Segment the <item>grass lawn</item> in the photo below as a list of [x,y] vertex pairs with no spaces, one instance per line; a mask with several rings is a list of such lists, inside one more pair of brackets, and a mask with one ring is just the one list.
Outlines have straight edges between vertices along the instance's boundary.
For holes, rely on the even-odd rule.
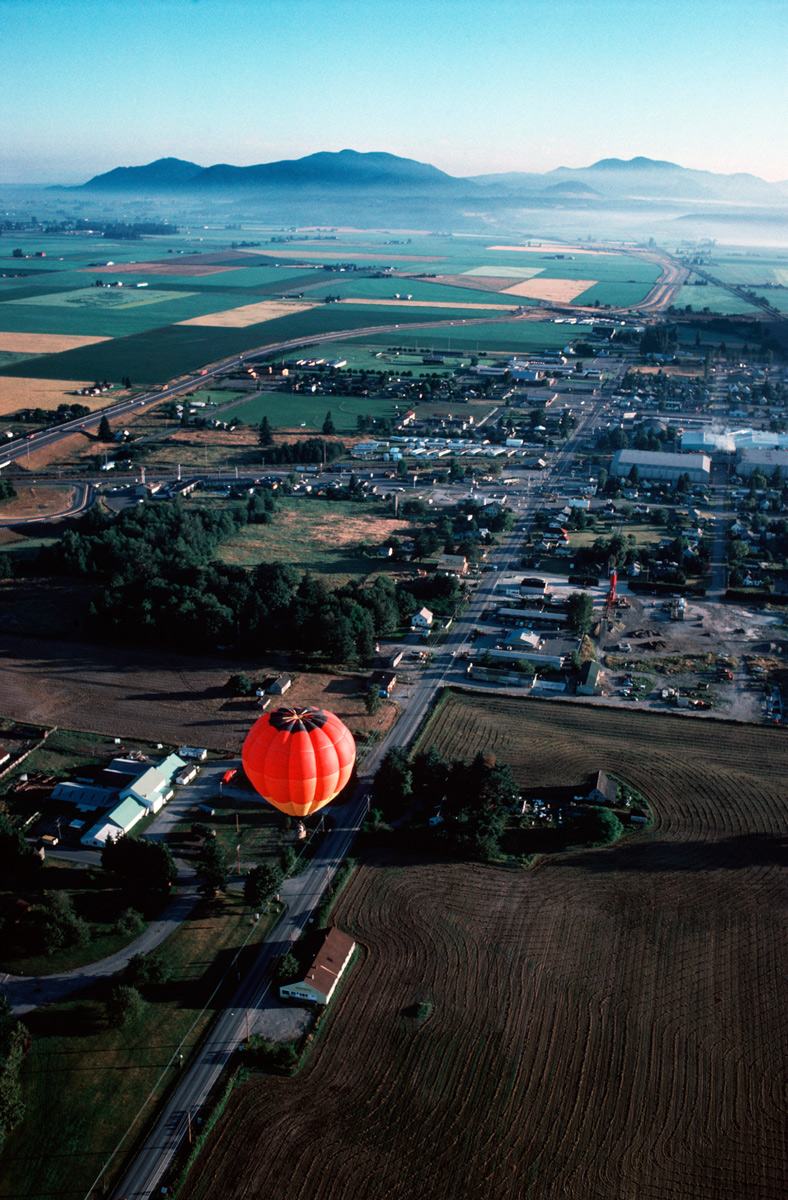
[[369,414],[376,418],[393,417],[398,407],[393,399],[278,392],[261,392],[242,399],[227,412],[227,418],[237,417],[248,425],[258,425],[263,416],[267,416],[273,429],[303,430],[305,435],[320,432],[327,412],[331,413],[338,434],[358,433],[357,416]]
[[219,548],[218,558],[233,565],[252,566],[262,561],[290,563],[321,578],[330,587],[339,586],[350,578],[364,577],[385,568],[389,561],[362,554],[358,548],[361,542],[374,547],[390,535],[403,536],[410,527],[409,522],[393,518],[389,505],[376,502],[356,503],[305,498],[281,500],[272,525],[247,525]]
[[[292,844],[293,839],[289,829],[290,823],[286,817],[267,802],[250,794],[249,800],[218,793],[208,802],[214,809],[214,817],[190,811],[175,828],[167,842],[176,856],[180,844],[193,839],[189,831],[194,820],[206,823],[216,830],[217,843],[226,855],[231,872],[236,872],[238,855],[242,864],[267,858],[277,860],[285,844]],[[262,710],[250,701],[249,708],[249,725],[262,714]]]
[[[146,1120],[155,1104],[175,1082],[179,1052],[187,1059],[213,1016],[238,981],[235,968],[215,999],[211,994],[226,976],[236,950],[250,932],[249,915],[240,897],[233,895],[225,899],[202,903],[163,946],[174,973],[171,982],[160,987],[138,1022],[117,1031],[107,1026],[100,987],[77,998],[33,1013],[26,1018],[34,1041],[22,1072],[26,1117],[7,1139],[0,1164],[0,1194],[6,1196],[47,1197],[86,1194],[106,1160],[143,1106]],[[254,927],[248,953],[261,942],[276,918],[272,916]],[[130,1162],[131,1139],[112,1166],[116,1179]]]
[[596,528],[570,532],[570,542],[573,548],[592,545],[598,538],[608,539],[619,534],[626,540],[631,534],[638,545],[651,545],[657,543],[664,537],[668,536],[664,526],[656,526],[647,524],[631,523],[621,525],[620,521],[605,522],[597,520]]

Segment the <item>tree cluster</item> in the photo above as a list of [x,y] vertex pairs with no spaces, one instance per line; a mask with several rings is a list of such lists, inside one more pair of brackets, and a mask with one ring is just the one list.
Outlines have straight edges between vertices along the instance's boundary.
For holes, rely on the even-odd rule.
[[152,890],[166,890],[177,876],[177,868],[168,846],[162,842],[151,842],[139,840],[129,835],[122,835],[116,839],[108,839],[102,852],[101,860],[102,866],[106,871],[131,879],[145,881]]
[[422,811],[438,808],[443,819],[439,835],[456,852],[487,860],[497,856],[508,815],[519,793],[509,767],[494,760],[494,756],[479,752],[470,763],[460,759],[446,762],[434,746],[410,759],[404,748],[392,748],[382,760],[373,784],[373,798],[386,820],[396,819],[411,805]]
[[317,437],[313,437],[291,443],[263,446],[262,459],[265,464],[275,465],[288,464],[310,464],[334,461],[344,456],[347,452],[345,445],[340,442],[329,442]]

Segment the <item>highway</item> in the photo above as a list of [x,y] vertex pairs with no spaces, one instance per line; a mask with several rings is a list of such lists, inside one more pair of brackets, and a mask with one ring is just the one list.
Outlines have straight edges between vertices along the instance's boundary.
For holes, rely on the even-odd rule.
[[[300,348],[381,333],[392,333],[401,329],[399,323],[314,334],[264,345],[212,364],[201,370],[175,380],[163,387],[120,400],[99,409],[87,416],[74,419],[7,444],[0,451],[0,470],[15,462],[28,458],[37,450],[51,446],[68,437],[98,427],[103,417],[112,420],[137,413],[149,405],[184,395],[231,371],[250,365],[259,360]],[[540,319],[540,313],[529,313],[516,317],[510,311],[501,316],[409,323],[402,328],[412,330],[459,327],[463,326]]]

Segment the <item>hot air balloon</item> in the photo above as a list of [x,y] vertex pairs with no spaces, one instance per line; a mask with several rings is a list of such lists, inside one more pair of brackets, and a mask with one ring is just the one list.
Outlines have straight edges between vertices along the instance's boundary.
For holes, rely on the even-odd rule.
[[309,816],[335,798],[350,779],[355,760],[355,745],[352,734],[334,714],[315,707],[287,707],[275,710],[256,721],[247,735],[242,752],[243,767],[252,785],[268,802],[281,811],[298,818]]

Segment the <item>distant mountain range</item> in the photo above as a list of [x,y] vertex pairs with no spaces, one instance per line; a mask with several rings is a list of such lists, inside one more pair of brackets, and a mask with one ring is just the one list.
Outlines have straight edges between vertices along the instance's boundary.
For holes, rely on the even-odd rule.
[[629,160],[603,159],[586,168],[558,168],[544,174],[518,172],[462,178],[452,177],[431,165],[381,152],[367,153],[345,150],[317,153],[302,158],[244,167],[221,164],[207,167],[175,158],[164,158],[140,167],[120,167],[91,179],[79,189],[103,194],[209,196],[264,196],[276,193],[369,193],[392,198],[405,196],[474,202],[574,203],[586,206],[666,202],[695,205],[713,203],[766,207],[785,207],[788,203],[788,182],[770,183],[750,174],[726,175],[684,168],[673,163],[640,157]]

